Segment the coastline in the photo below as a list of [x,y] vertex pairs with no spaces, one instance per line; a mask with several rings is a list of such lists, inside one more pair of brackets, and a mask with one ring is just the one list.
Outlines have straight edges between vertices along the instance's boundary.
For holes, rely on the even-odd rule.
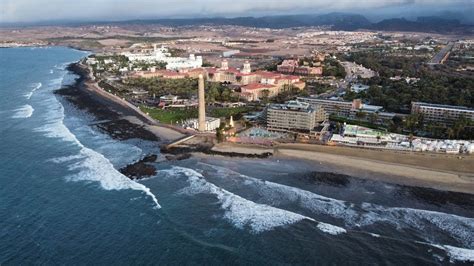
[[138,138],[151,141],[170,142],[185,136],[184,132],[179,132],[169,127],[162,125],[124,100],[101,89],[96,82],[92,80],[88,69],[78,63],[72,63],[66,68],[71,72],[79,77],[72,85],[64,87],[54,92],[81,110],[85,110],[93,115],[99,120],[106,121],[95,124],[98,128],[106,132],[114,138],[121,139],[127,139]]
[[[341,147],[300,144],[279,144],[273,148],[273,158],[279,160],[292,159],[309,161],[320,165],[331,166],[335,173],[350,175],[364,179],[368,179],[402,185],[430,188],[439,190],[474,194],[474,158],[470,156],[459,157],[454,155],[436,154],[429,154],[360,149],[349,147]],[[269,147],[224,143],[215,145],[220,150],[224,149],[228,152],[238,152],[242,154],[261,154],[269,151]],[[198,156],[213,156],[208,154],[202,154]]]
[[[189,159],[189,155],[208,157],[224,156],[229,157],[242,157],[262,159],[272,156],[276,159],[294,159],[311,161],[315,163],[331,165],[335,173],[349,174],[362,178],[403,185],[424,187],[447,191],[460,192],[474,194],[474,158],[470,156],[456,156],[452,155],[364,149],[349,147],[341,147],[301,144],[280,144],[272,148],[255,145],[244,145],[229,143],[219,143],[205,150],[195,149],[185,149],[163,150],[169,160]],[[61,89],[56,92],[74,105],[91,113],[101,122],[94,125],[114,138],[121,140],[136,138],[157,142],[157,145],[170,142],[185,136],[183,133],[158,124],[145,114],[131,106],[123,100],[102,90],[90,77],[88,70],[76,63],[71,65],[67,68],[79,77],[73,85]]]

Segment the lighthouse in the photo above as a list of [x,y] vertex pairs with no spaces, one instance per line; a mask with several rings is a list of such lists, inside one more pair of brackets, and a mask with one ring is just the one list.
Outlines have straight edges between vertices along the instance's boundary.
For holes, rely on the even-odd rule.
[[199,112],[198,115],[198,129],[201,133],[206,131],[206,123],[205,104],[205,93],[204,86],[205,88],[204,82],[204,78],[202,74],[200,76],[199,74],[198,89]]

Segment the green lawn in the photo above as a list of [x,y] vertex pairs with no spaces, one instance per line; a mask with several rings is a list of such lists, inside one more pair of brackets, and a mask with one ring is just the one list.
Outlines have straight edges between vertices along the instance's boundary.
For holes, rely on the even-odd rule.
[[[187,109],[173,108],[164,109],[152,108],[141,105],[140,108],[143,112],[147,113],[153,118],[163,123],[169,124],[174,123],[180,122],[192,118],[198,118],[198,108]],[[207,112],[212,117],[220,118],[234,116],[234,119],[239,119],[239,115],[247,112],[252,110],[247,107],[238,107],[234,108],[213,108]]]
[[147,113],[153,118],[163,123],[169,124],[174,123],[180,122],[187,119],[193,118],[197,118],[198,116],[198,110],[196,109],[181,109],[173,108],[162,110],[164,109],[153,108],[149,108],[144,106],[140,106],[140,109],[146,113]]

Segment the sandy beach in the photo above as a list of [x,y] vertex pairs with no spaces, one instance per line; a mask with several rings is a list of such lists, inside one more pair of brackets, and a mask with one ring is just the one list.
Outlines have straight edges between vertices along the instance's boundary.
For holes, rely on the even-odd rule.
[[454,156],[448,156],[441,154],[431,154],[399,153],[387,151],[376,151],[343,147],[336,147],[293,144],[295,145],[283,145],[275,148],[275,156],[279,158],[295,158],[313,161],[323,164],[331,164],[336,166],[337,172],[348,174],[353,174],[360,177],[374,179],[404,185],[428,187],[443,190],[447,190],[474,194],[474,172],[473,167],[474,159],[470,156],[463,157],[460,159]]
[[217,144],[214,149],[245,154],[257,154],[271,151],[275,159],[297,159],[310,161],[333,168],[335,173],[357,176],[361,178],[377,180],[402,185],[416,186],[474,194],[474,157],[469,155],[459,156],[442,154],[424,153],[361,149],[350,147],[339,147],[303,144],[281,144],[272,148],[249,145],[244,145],[228,143]]

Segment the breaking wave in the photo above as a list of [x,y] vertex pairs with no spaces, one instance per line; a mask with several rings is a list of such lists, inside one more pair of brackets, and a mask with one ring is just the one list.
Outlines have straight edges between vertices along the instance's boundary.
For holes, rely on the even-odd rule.
[[78,170],[80,172],[67,178],[72,181],[94,181],[99,183],[103,189],[110,190],[117,190],[130,189],[143,192],[151,198],[157,208],[161,208],[155,195],[150,190],[150,189],[142,184],[135,182],[123,175],[113,167],[112,163],[103,155],[91,149],[84,146],[76,137],[64,124],[64,107],[56,100],[48,102],[50,110],[47,115],[47,120],[43,126],[35,129],[36,132],[42,132],[46,137],[62,139],[64,141],[76,144],[80,149],[79,154],[70,156],[52,159],[53,162],[60,163],[76,160],[79,160],[69,166],[69,170]]
[[326,197],[317,194],[309,191],[297,188],[259,179],[244,175],[226,168],[208,164],[199,163],[212,168],[216,171],[219,178],[227,178],[234,182],[238,182],[254,190],[261,195],[261,199],[270,204],[277,206],[285,202],[291,202],[299,204],[302,208],[306,209],[316,214],[326,215],[334,218],[341,219],[346,226],[350,228],[358,228],[374,224],[380,222],[393,225],[398,229],[403,228],[414,228],[421,231],[433,226],[442,231],[447,233],[460,242],[466,247],[470,248],[474,248],[474,219],[440,212],[408,208],[392,207],[386,207],[370,203],[354,204],[344,201]]
[[461,248],[451,246],[447,245],[440,246],[438,245],[432,245],[439,248],[445,250],[447,254],[451,259],[451,263],[454,263],[455,261],[470,262],[474,262],[474,250]]
[[173,176],[177,174],[184,174],[187,178],[189,186],[181,189],[179,193],[191,195],[206,193],[215,195],[222,207],[225,211],[224,218],[231,222],[234,226],[243,230],[246,226],[250,227],[252,232],[259,233],[270,230],[276,227],[292,224],[305,219],[317,223],[317,227],[324,232],[335,235],[346,232],[345,229],[332,225],[318,222],[312,218],[264,204],[259,204],[232,193],[213,184],[205,180],[203,176],[195,170],[175,166],[170,169],[161,171],[169,174]]
[[15,112],[15,114],[11,117],[16,119],[21,118],[27,118],[31,117],[34,111],[34,108],[30,105],[27,104],[19,108],[14,110]]
[[42,87],[42,83],[40,81],[39,83],[35,83],[31,86],[33,86],[33,89],[29,92],[26,94],[25,95],[26,98],[29,99],[31,98],[34,92]]

